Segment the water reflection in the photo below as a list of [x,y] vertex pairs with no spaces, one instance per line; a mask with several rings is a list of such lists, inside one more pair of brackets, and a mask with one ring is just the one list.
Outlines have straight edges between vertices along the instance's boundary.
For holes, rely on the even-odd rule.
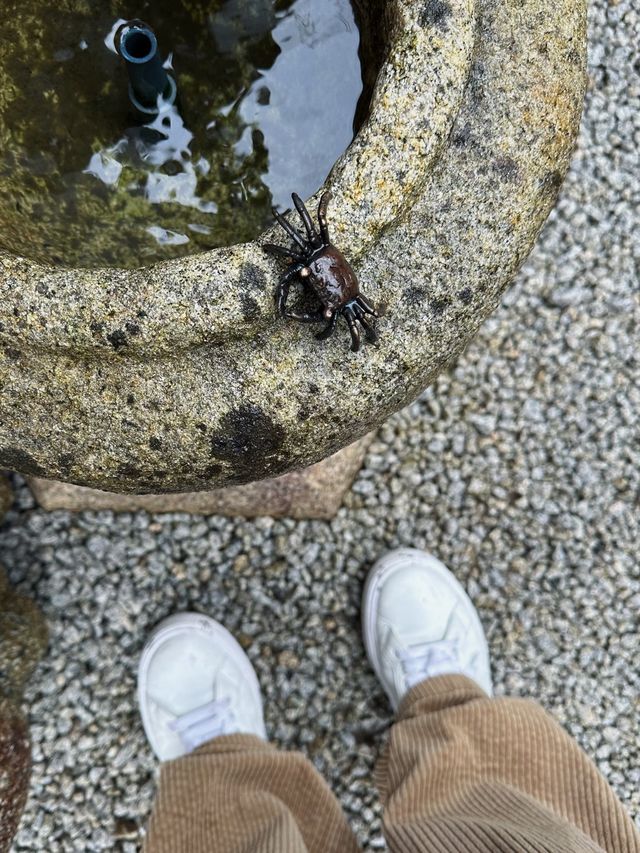
[[[93,154],[84,172],[97,178],[109,186],[117,186],[126,163],[145,168],[143,174],[128,183],[125,190],[135,195],[141,195],[151,204],[178,204],[206,214],[216,214],[219,208],[215,201],[205,200],[198,195],[199,178],[209,173],[212,165],[204,155],[194,161],[190,146],[195,136],[185,125],[176,104],[164,101],[160,96],[158,103],[158,115],[150,122],[140,127],[133,127],[114,145]],[[162,246],[177,246],[189,243],[189,236],[152,224],[145,230]],[[125,20],[121,18],[116,21],[104,40],[106,47],[116,54],[115,37]],[[191,222],[190,227],[196,234],[211,234],[211,228]],[[170,54],[163,67],[172,68],[173,55]]]
[[[289,208],[292,187],[305,198],[317,190],[330,168],[352,141],[355,109],[362,87],[357,47],[358,34],[350,4],[345,2],[318,3],[313,0],[298,0],[286,14],[280,16],[270,34],[281,52],[271,67],[262,69],[242,100],[240,115],[248,127],[259,127],[269,154],[269,168],[263,178],[277,207]],[[235,151],[245,153],[248,134],[246,130]]]
[[[93,154],[84,172],[94,176],[109,186],[117,186],[125,164],[137,164],[137,177],[127,183],[124,189],[135,196],[143,196],[151,205],[176,204],[194,209],[203,214],[215,214],[219,211],[216,202],[202,198],[198,195],[199,178],[208,174],[211,168],[210,162],[203,155],[194,161],[190,148],[194,135],[188,130],[175,104],[160,110],[158,116],[150,123],[139,128],[132,128],[114,145]],[[145,230],[163,246],[183,245],[189,242],[188,236],[154,225]],[[207,226],[190,223],[191,230],[198,234],[211,234],[211,229]]]
[[[174,0],[124,0],[119,20],[109,17],[101,0],[88,0],[87,12],[51,15],[47,0],[33,0],[48,23],[40,66],[36,54],[32,71],[16,62],[14,80],[25,97],[10,114],[0,111],[0,122],[8,129],[8,144],[0,156],[0,222],[12,219],[17,234],[29,233],[33,256],[67,265],[135,265],[253,238],[271,221],[270,205],[288,208],[292,189],[308,197],[322,184],[336,159],[350,144],[362,80],[358,51],[359,37],[350,0],[230,0],[213,5],[209,0],[192,0],[177,9]],[[136,124],[128,108],[126,71],[112,41],[119,24],[134,17],[149,21],[178,86],[179,101],[145,125]],[[36,164],[49,163],[46,173],[38,166],[38,182],[29,179]],[[4,199],[19,199],[5,212]],[[3,239],[10,241],[11,228],[5,228]],[[19,31],[29,37],[27,24]]]

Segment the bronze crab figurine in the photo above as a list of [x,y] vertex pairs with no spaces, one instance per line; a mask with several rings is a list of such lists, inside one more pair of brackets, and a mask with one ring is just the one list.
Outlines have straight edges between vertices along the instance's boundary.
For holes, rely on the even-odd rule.
[[[293,241],[296,246],[290,249],[275,244],[263,244],[262,248],[267,252],[291,261],[290,265],[280,278],[276,292],[276,302],[279,315],[305,323],[329,322],[326,328],[315,336],[318,340],[324,340],[331,336],[335,330],[339,316],[344,316],[351,332],[351,351],[358,352],[361,343],[360,326],[364,330],[367,341],[374,343],[377,339],[377,332],[368,317],[378,318],[379,314],[375,308],[360,292],[357,278],[353,270],[341,252],[331,244],[327,220],[327,209],[331,196],[331,192],[324,192],[320,200],[318,211],[319,234],[303,202],[297,194],[292,193],[292,199],[306,230],[306,239],[274,208],[273,213],[277,221]],[[313,313],[297,313],[286,308],[291,282],[297,277],[304,283],[309,285],[321,303],[321,308]]]

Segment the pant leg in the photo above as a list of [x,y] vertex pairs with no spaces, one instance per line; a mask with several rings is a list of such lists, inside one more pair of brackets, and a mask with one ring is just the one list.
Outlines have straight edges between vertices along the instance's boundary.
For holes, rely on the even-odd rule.
[[158,793],[148,828],[145,853],[354,853],[358,846],[336,799],[310,762],[300,753],[284,753],[253,735],[229,735],[212,740],[187,756],[162,765]]
[[580,748],[542,708],[527,699],[490,699],[474,682],[463,676],[439,676],[415,686],[403,701],[388,743],[375,772],[385,809],[384,828],[391,853],[513,853],[603,853],[640,853],[640,834],[602,776]]

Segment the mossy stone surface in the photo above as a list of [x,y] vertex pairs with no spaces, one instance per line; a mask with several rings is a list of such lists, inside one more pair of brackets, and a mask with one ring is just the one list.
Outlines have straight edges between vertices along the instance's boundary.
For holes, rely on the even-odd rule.
[[[335,196],[330,215],[334,241],[354,264],[364,294],[382,309],[379,344],[350,354],[347,328],[342,322],[329,342],[315,341],[312,328],[276,319],[272,295],[282,266],[264,255],[257,243],[238,245],[135,270],[82,270],[51,268],[5,252],[0,258],[0,465],[30,474],[121,492],[194,491],[259,479],[311,464],[365,434],[417,395],[458,355],[493,309],[528,253],[554,203],[570,159],[578,129],[585,84],[586,17],[584,0],[399,0],[375,6],[388,47],[366,123],[327,181]],[[274,229],[266,238],[280,240]]]

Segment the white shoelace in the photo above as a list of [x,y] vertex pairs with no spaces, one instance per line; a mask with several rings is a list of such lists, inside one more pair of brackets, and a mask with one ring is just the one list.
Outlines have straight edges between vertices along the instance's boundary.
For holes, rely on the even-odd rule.
[[188,752],[192,751],[204,743],[216,737],[235,731],[233,725],[235,718],[229,697],[224,699],[212,701],[180,716],[168,724],[169,728],[178,734]]
[[402,666],[406,679],[408,688],[412,687],[421,681],[434,676],[461,672],[461,667],[458,656],[458,645],[456,640],[442,640],[437,642],[418,644],[404,649],[398,650],[397,654]]

